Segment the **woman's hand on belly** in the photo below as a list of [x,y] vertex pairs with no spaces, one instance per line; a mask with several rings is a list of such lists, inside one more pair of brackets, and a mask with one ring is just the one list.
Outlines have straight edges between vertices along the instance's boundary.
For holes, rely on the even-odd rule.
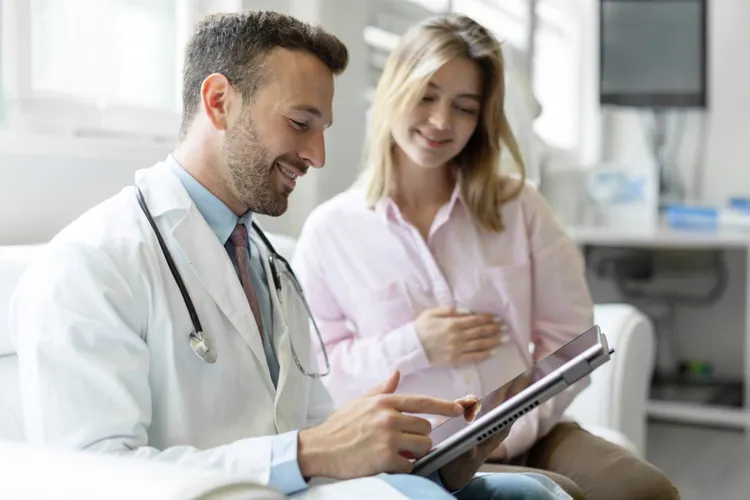
[[432,366],[451,366],[466,363],[478,362],[489,358],[505,339],[508,329],[507,325],[494,315],[484,314],[476,314],[453,308],[434,308],[423,311],[415,322],[415,328],[427,356]]

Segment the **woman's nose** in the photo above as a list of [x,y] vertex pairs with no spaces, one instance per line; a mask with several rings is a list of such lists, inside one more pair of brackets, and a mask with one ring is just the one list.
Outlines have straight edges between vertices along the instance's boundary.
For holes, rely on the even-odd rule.
[[430,124],[439,129],[445,129],[450,128],[450,120],[451,118],[450,107],[442,103],[438,103],[433,109],[430,115]]

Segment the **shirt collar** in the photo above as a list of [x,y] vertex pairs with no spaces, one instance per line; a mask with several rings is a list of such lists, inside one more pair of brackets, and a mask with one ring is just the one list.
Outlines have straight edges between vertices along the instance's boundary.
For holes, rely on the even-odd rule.
[[[390,221],[397,220],[403,222],[403,215],[395,202],[390,196],[386,196],[377,201],[374,207],[375,212],[379,214],[385,221]],[[466,205],[462,189],[461,177],[459,173],[451,196],[447,204],[447,213],[452,214],[456,205],[462,206]]]
[[226,243],[235,227],[239,223],[243,223],[250,232],[252,218],[252,212],[248,212],[239,218],[217,197],[201,184],[179,164],[173,156],[169,155],[165,162],[180,180],[198,210],[222,244]]

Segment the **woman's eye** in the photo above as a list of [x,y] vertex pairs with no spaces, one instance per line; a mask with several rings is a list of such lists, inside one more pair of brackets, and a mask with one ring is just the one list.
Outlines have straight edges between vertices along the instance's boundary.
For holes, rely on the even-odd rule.
[[431,96],[425,96],[422,98],[422,102],[431,102],[435,101],[435,98]]
[[457,106],[456,108],[461,112],[472,115],[476,114],[478,112],[474,109],[470,108],[466,108]]

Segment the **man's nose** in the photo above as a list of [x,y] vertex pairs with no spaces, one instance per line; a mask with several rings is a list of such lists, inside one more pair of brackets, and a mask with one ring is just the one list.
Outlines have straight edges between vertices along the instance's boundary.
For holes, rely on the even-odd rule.
[[325,141],[323,133],[320,132],[312,134],[308,137],[303,149],[299,153],[300,158],[309,166],[315,168],[322,168],[325,164]]

